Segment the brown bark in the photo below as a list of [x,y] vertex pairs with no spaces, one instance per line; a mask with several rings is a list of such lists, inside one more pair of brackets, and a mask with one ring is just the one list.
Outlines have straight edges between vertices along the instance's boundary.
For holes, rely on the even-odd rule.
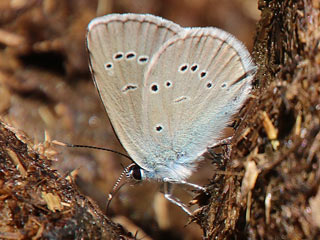
[[209,207],[203,212],[202,225],[206,237],[220,239],[231,237],[257,239],[316,239],[319,235],[319,182],[319,149],[319,123],[320,83],[319,78],[320,68],[319,39],[320,1],[294,1],[259,1],[259,8],[262,14],[258,25],[253,54],[259,68],[256,78],[256,88],[253,99],[247,109],[248,113],[245,124],[246,138],[240,137],[233,146],[232,161],[226,164],[226,170],[236,172],[242,170],[233,166],[233,161],[237,160],[246,164],[252,160],[257,166],[258,176],[252,189],[245,190],[239,186],[247,180],[234,176],[225,176],[213,181],[215,185],[219,185]]
[[29,143],[23,132],[18,132],[12,128],[0,122],[0,167],[1,171],[0,178],[0,210],[2,218],[0,225],[0,238],[5,239],[116,239],[121,236],[125,239],[133,239],[133,237],[120,226],[112,222],[104,215],[96,204],[89,198],[80,194],[72,180],[72,176],[62,176],[56,171],[50,168],[51,162],[46,156],[54,151],[48,142],[41,145],[37,146],[38,151],[33,150],[33,144]]

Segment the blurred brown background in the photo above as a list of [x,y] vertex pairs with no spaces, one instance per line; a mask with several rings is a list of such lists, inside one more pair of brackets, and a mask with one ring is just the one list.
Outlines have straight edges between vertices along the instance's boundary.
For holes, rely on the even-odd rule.
[[[48,0],[0,0],[0,114],[4,121],[26,132],[36,143],[44,141],[45,130],[52,139],[75,144],[82,144],[105,147],[124,152],[113,132],[90,76],[85,45],[86,27],[90,20],[96,16],[111,13],[149,13],[163,17],[186,27],[199,26],[213,26],[221,28],[231,33],[241,40],[251,51],[254,37],[255,25],[259,17],[256,0],[137,0],[116,0],[112,1],[70,0],[66,1]],[[133,186],[125,185],[111,204],[110,216],[118,219],[125,227],[129,227],[129,223],[141,228],[151,237],[157,239],[198,239],[201,235],[200,229],[195,223],[185,227],[188,218],[181,210],[165,201],[159,193],[159,184],[143,183]],[[83,192],[91,197],[104,209],[106,197],[122,170],[121,164],[128,165],[128,161],[112,153],[82,149],[73,149],[57,148],[58,153],[51,156],[56,159],[55,166],[63,174],[78,168],[79,174],[77,181]],[[211,173],[202,169],[201,175],[196,173],[192,180],[201,184],[207,183]],[[191,199],[178,187],[176,194],[185,202]]]

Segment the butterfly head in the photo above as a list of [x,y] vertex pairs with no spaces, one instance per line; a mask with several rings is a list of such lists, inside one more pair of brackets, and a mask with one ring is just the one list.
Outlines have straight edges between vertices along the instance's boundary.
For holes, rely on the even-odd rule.
[[134,164],[130,164],[126,169],[126,176],[128,179],[132,179],[138,181],[140,181],[146,179],[145,172],[142,168],[137,165],[138,164],[132,163]]

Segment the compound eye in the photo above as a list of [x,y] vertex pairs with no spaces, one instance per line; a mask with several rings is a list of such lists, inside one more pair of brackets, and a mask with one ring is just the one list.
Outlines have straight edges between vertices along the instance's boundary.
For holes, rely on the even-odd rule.
[[143,169],[142,169],[137,165],[133,165],[132,168],[131,166],[129,170],[128,168],[128,174],[130,178],[131,176],[134,180],[141,181],[143,178]]

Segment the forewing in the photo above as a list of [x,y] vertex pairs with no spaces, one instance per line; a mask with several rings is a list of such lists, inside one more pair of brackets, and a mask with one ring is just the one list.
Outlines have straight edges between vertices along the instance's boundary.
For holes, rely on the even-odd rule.
[[132,158],[142,167],[139,160],[144,158],[150,141],[149,136],[143,136],[141,121],[142,112],[144,107],[142,101],[142,92],[144,73],[146,67],[149,63],[152,56],[167,40],[171,38],[183,29],[172,22],[150,15],[128,14],[112,14],[94,19],[88,26],[87,41],[87,46],[89,54],[90,66],[93,78],[114,129],[122,144]]

